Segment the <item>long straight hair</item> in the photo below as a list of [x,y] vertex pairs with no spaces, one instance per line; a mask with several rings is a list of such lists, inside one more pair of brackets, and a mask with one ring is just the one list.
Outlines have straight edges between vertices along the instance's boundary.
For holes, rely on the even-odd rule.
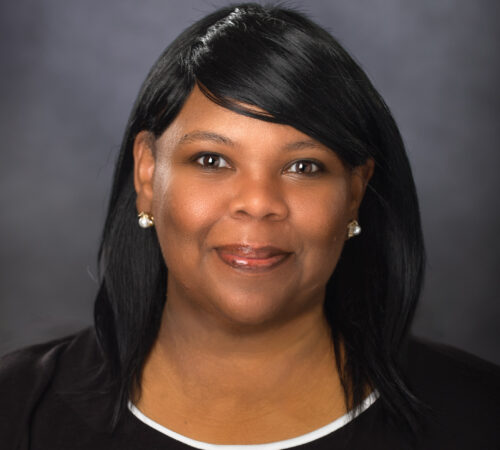
[[337,355],[341,344],[345,350],[345,361],[336,360],[344,391],[346,406],[353,411],[361,405],[367,384],[378,391],[382,403],[390,418],[416,432],[423,405],[406,386],[401,366],[401,350],[407,336],[421,288],[424,264],[424,248],[415,186],[401,136],[388,108],[361,68],[329,33],[297,11],[285,8],[246,3],[220,9],[190,26],[166,49],[153,66],[140,91],[128,121],[116,167],[110,201],[99,253],[101,285],[95,304],[95,328],[107,371],[113,375],[115,400],[113,426],[118,422],[134,389],[140,388],[142,367],[159,331],[166,295],[167,271],[154,229],[143,230],[137,226],[136,195],[133,184],[133,144],[139,131],[148,130],[158,138],[175,118],[195,85],[211,100],[236,112],[263,120],[292,126],[330,148],[351,168],[373,158],[375,169],[359,211],[362,234],[346,243],[339,261],[327,285],[324,311],[331,328],[333,344]]

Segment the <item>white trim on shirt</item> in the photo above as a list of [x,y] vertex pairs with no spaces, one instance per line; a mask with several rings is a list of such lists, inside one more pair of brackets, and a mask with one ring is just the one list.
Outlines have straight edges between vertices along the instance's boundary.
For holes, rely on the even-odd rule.
[[360,405],[352,414],[347,413],[330,423],[313,431],[294,438],[263,444],[249,444],[239,445],[213,444],[195,440],[177,433],[159,424],[143,414],[132,402],[128,401],[128,408],[138,419],[150,427],[171,438],[198,449],[205,450],[280,450],[302,445],[321,438],[337,430],[345,425],[365,411],[376,401],[379,395],[375,389]]

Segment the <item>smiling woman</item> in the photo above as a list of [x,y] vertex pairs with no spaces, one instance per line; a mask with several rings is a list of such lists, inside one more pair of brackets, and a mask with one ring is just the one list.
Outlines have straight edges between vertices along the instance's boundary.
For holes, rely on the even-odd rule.
[[499,369],[463,352],[415,340],[407,335],[423,281],[424,251],[416,191],[403,144],[391,114],[363,71],[328,33],[302,15],[289,9],[244,4],[218,10],[190,27],[160,56],[143,84],[124,135],[100,250],[101,286],[95,305],[95,327],[64,339],[21,350],[3,358],[0,367],[1,414],[0,437],[8,448],[36,449],[77,448],[85,449],[202,448],[284,449],[492,448],[500,442],[496,422],[499,411]]

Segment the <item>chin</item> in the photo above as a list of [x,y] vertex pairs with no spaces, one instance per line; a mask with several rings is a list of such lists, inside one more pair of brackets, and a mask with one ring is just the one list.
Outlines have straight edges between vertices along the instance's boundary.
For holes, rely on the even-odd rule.
[[260,327],[275,323],[284,319],[287,314],[284,310],[284,306],[275,298],[252,295],[245,295],[235,296],[234,294],[224,302],[219,296],[218,302],[214,305],[216,310],[224,321],[230,325],[240,328],[253,328]]

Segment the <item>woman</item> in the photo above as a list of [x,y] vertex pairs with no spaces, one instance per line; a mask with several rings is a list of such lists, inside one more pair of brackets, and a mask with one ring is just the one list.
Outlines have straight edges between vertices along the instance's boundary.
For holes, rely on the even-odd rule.
[[1,360],[0,383],[3,402],[0,436],[6,448],[121,448],[244,448],[271,449],[294,448],[494,448],[498,443],[499,368],[464,353],[409,339],[408,331],[422,284],[424,253],[416,192],[401,138],[388,109],[361,69],[329,34],[297,12],[282,8],[244,4],[215,11],[183,32],[154,65],[142,87],[127,126],[117,166],[100,252],[102,284],[95,305],[95,327],[61,340],[21,350]]

